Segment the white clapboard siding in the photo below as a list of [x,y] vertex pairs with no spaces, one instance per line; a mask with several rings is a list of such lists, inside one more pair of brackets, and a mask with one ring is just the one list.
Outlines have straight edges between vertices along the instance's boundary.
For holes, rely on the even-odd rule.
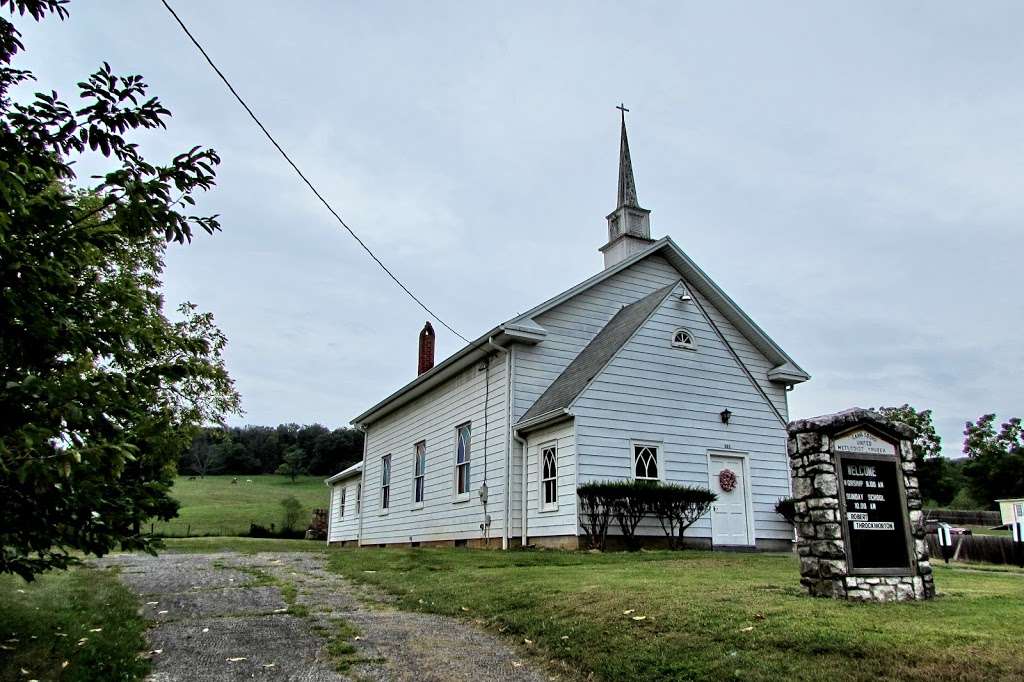
[[[527,439],[527,533],[529,537],[577,535],[576,468],[576,454],[573,424],[569,421],[556,426],[530,433]],[[558,507],[554,510],[542,511],[540,501],[540,468],[539,457],[540,447],[556,444],[558,493]]]
[[[352,541],[358,539],[359,516],[356,511],[357,488],[361,477],[357,475],[350,478],[339,481],[331,486],[331,498],[329,518],[328,542]],[[344,509],[340,508],[343,488],[345,492],[345,502]]]
[[[631,440],[659,443],[662,448],[663,480],[708,487],[708,452],[712,450],[745,454],[749,457],[756,538],[790,539],[792,531],[787,523],[773,511],[775,502],[790,493],[785,429],[759,391],[754,386],[695,304],[682,302],[670,295],[579,397],[574,406],[580,481],[626,479],[632,476]],[[738,339],[729,339],[753,374],[767,373],[767,360],[752,357],[759,352],[748,344],[740,355]],[[681,327],[691,331],[696,341],[695,351],[671,346],[672,332]],[[688,537],[710,537],[710,521],[705,517],[686,532]],[[643,527],[643,534],[663,534],[656,521]],[[727,408],[733,413],[728,427],[721,423],[720,412]],[[781,409],[785,415],[785,392],[781,393]],[[725,318],[714,320],[722,326]]]
[[[477,492],[484,481],[484,455],[486,447],[488,499],[486,513],[491,515],[490,538],[500,546],[503,531],[505,499],[506,375],[503,356],[492,357],[487,374],[474,365],[415,400],[367,427],[366,459],[364,464],[361,545],[405,542],[481,538],[485,511]],[[471,493],[466,501],[456,501],[455,486],[456,427],[466,422],[472,423],[470,478]],[[426,442],[425,494],[422,508],[414,505],[414,445],[420,441]],[[390,509],[384,514],[380,505],[382,456],[391,454]],[[484,412],[486,375],[490,377],[487,394],[486,446]]]
[[751,344],[749,340],[738,331],[717,309],[713,308],[699,292],[691,292],[701,303],[720,331],[782,415],[783,419],[788,420],[787,396],[784,385],[771,382],[768,378],[768,373],[773,367],[772,363]]
[[680,278],[679,272],[660,256],[650,256],[584,291],[537,317],[535,321],[547,330],[547,336],[537,346],[517,348],[514,411],[514,419],[520,418],[543,392],[620,309],[657,289],[676,281]]

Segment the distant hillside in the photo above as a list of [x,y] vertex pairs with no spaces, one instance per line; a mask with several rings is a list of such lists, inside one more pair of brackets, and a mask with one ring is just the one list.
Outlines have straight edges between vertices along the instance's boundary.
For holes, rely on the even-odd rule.
[[185,476],[177,477],[170,495],[181,503],[178,518],[166,523],[154,522],[153,527],[155,532],[169,536],[202,535],[246,535],[251,522],[268,527],[272,524],[280,528],[282,513],[280,501],[291,494],[303,504],[302,527],[307,525],[314,508],[327,508],[329,500],[329,492],[322,477],[301,476],[293,483],[287,476],[271,475],[238,476],[238,484],[231,484],[233,476],[209,476],[192,480]]

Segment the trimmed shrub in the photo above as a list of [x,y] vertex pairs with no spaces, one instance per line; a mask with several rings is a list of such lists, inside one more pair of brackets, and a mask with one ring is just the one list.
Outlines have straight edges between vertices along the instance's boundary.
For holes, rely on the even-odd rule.
[[791,524],[795,523],[795,518],[796,512],[795,507],[796,499],[791,497],[786,497],[778,500],[775,506],[775,512],[782,516]]
[[592,482],[580,485],[577,489],[577,494],[580,499],[581,523],[584,533],[587,548],[605,550],[607,531],[611,517],[611,506],[608,491],[609,482]]
[[635,551],[639,548],[635,535],[636,529],[642,519],[649,514],[653,506],[654,497],[653,492],[658,486],[657,482],[631,480],[609,484],[608,493],[612,513],[619,525],[627,550]]
[[717,495],[704,487],[675,484],[661,484],[656,486],[648,493],[649,497],[650,510],[658,519],[669,541],[670,549],[681,549],[683,534],[691,525],[710,511],[712,505],[717,499]]
[[646,481],[629,480],[586,483],[578,487],[577,492],[581,502],[581,522],[587,546],[592,549],[605,549],[607,530],[613,517],[618,524],[626,547],[631,551],[639,548],[635,531],[644,517],[656,516],[669,539],[670,548],[679,548],[684,531],[709,511],[717,496],[706,488]]

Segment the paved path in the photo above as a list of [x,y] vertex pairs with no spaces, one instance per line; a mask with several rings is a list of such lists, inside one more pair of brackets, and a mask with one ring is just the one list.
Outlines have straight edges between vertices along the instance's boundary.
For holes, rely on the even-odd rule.
[[[504,641],[467,622],[441,616],[400,611],[390,606],[388,598],[324,569],[324,555],[299,553],[264,553],[250,555],[224,554],[117,555],[96,563],[120,568],[120,579],[139,595],[145,617],[152,622],[147,634],[153,665],[152,682],[216,681],[257,679],[320,682],[343,680],[465,680],[475,682],[498,680],[537,682],[551,678]],[[328,641],[346,623],[358,630],[358,639],[347,638],[355,649],[343,656],[349,667],[338,673],[338,659],[327,655]]]

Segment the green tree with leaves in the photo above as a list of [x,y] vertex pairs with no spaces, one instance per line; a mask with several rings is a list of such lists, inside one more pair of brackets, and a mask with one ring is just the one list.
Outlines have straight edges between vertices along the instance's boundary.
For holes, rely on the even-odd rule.
[[963,452],[969,457],[963,467],[969,490],[973,498],[988,507],[994,508],[996,499],[1024,496],[1024,431],[1021,418],[1012,418],[1004,422],[996,432],[996,419],[994,414],[984,414],[975,421],[965,423]]
[[897,407],[880,407],[875,410],[891,420],[904,423],[914,429],[916,435],[913,444],[914,457],[919,485],[924,500],[931,500],[940,505],[948,505],[964,485],[964,481],[957,467],[953,466],[949,460],[941,456],[941,438],[937,432],[933,423],[931,410],[918,410],[908,404]]
[[295,531],[301,522],[303,510],[301,502],[294,496],[291,495],[284,498],[279,502],[282,507],[282,517],[281,530],[282,534],[287,535]]
[[275,473],[289,476],[292,482],[295,482],[296,477],[306,473],[305,461],[306,461],[305,453],[301,447],[294,445],[286,449],[283,456],[281,464]]
[[[74,109],[54,92],[40,92],[23,103],[12,103],[10,90],[33,79],[32,73],[11,66],[23,46],[15,26],[0,16],[0,313],[5,329],[0,342],[0,573],[17,573],[30,580],[36,573],[77,563],[79,553],[101,555],[117,547],[153,551],[157,541],[141,534],[148,518],[172,519],[178,507],[169,495],[178,454],[188,446],[197,427],[238,410],[239,398],[222,360],[226,341],[210,314],[184,303],[172,320],[165,313],[160,281],[167,245],[190,243],[195,228],[211,234],[220,228],[216,218],[188,214],[197,193],[213,188],[218,155],[211,149],[193,148],[161,164],[148,163],[126,133],[164,128],[170,114],[138,75],[118,76],[107,63],[77,86],[79,103]],[[0,0],[0,9],[37,20],[68,17],[67,0]],[[86,156],[99,157],[110,166],[91,186],[80,186],[73,165]]]

